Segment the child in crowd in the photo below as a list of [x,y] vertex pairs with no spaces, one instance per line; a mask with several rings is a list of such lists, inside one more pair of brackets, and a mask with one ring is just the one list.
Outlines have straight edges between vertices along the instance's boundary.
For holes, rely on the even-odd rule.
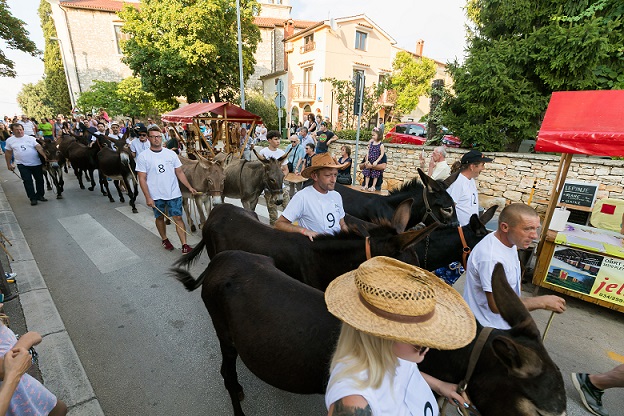
[[[365,178],[362,190],[367,190],[374,193],[377,180],[381,175],[382,170],[376,170],[371,168],[374,167],[381,161],[385,153],[385,150],[379,129],[375,128],[372,132],[372,138],[369,142],[368,149],[368,153],[365,159],[365,165],[366,167],[362,172]],[[369,181],[372,177],[372,182],[370,187],[368,187]]]

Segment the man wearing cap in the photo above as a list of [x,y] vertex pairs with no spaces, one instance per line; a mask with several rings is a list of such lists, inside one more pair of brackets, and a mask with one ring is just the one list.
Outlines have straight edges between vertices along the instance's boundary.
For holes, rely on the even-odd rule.
[[130,145],[130,149],[135,160],[142,152],[150,148],[150,144],[148,140],[148,133],[147,129],[143,124],[135,129],[138,134],[138,138],[133,139]]
[[[448,194],[452,197],[456,205],[456,211],[460,226],[468,225],[472,214],[479,214],[479,208],[478,193],[475,180],[484,168],[484,163],[494,160],[490,158],[484,157],[482,153],[476,150],[471,150],[463,155],[460,162],[459,171],[454,181],[447,189]],[[449,179],[453,178],[453,174]]]
[[[463,296],[481,325],[501,329],[510,329],[509,325],[500,314],[492,293],[492,274],[495,266],[498,262],[503,265],[507,279],[511,287],[517,295],[521,297],[521,269],[517,251],[519,247],[525,249],[538,237],[537,231],[540,226],[539,216],[533,208],[522,203],[515,203],[507,206],[503,209],[499,217],[497,230],[489,234],[474,247],[467,262],[466,279]],[[544,309],[560,313],[565,312],[565,299],[554,295],[531,297],[521,299],[529,311],[537,309]]]
[[123,138],[123,134],[120,133],[120,127],[118,122],[114,121],[111,124],[111,130],[108,135],[109,138],[112,139],[111,144],[111,148],[116,151],[116,146],[117,142]]
[[[302,177],[313,179],[313,184],[296,193],[275,224],[275,228],[284,231],[301,233],[312,239],[320,234],[336,234],[342,230],[346,232],[347,228],[344,220],[345,212],[340,194],[334,190],[337,178],[338,166],[328,152],[312,156],[312,165],[301,172]],[[296,220],[299,225],[293,225]]]

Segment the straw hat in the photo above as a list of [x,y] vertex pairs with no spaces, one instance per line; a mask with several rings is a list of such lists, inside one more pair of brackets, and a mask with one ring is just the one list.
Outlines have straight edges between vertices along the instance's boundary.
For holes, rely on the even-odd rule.
[[325,293],[325,299],[329,312],[347,324],[367,334],[410,344],[444,350],[457,349],[465,346],[474,339],[476,332],[476,322],[471,310],[458,292],[430,272],[388,257],[377,256],[361,264],[358,268],[339,277],[330,283]]
[[338,168],[339,166],[335,162],[329,153],[325,152],[326,153],[320,153],[312,156],[311,166],[304,169],[301,173],[302,176],[306,178],[310,178],[310,174],[315,171],[320,169],[327,168]]

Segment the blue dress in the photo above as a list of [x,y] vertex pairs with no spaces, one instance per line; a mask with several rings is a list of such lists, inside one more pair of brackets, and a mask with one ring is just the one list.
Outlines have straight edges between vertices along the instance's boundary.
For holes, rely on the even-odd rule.
[[[381,147],[382,143],[375,145],[372,141],[369,145],[368,154],[368,160],[371,164],[378,159],[381,154]],[[381,170],[367,169],[363,169],[362,172],[365,177],[375,178],[379,178],[383,172]]]

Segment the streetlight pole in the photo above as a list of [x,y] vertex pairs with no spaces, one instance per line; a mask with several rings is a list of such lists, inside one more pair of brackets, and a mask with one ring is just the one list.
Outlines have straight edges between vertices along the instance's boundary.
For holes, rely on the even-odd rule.
[[240,85],[241,107],[243,109],[245,109],[245,94],[244,90],[243,69],[242,43],[241,27],[240,10],[240,0],[236,0],[237,18],[237,24],[238,46],[239,70]]
[[64,68],[64,72],[68,88],[72,110],[76,108],[76,104],[74,95],[70,80],[64,52],[61,39],[56,37],[50,37],[49,40],[58,42],[61,56]]

